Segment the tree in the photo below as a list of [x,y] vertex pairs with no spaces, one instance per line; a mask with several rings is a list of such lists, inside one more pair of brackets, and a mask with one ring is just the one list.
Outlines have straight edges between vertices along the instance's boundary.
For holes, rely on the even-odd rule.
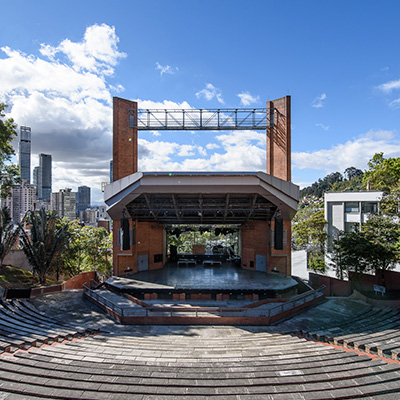
[[383,156],[383,153],[376,153],[370,161],[368,162],[369,170],[364,173],[363,182],[366,187],[368,181],[369,181],[371,188],[375,190],[383,190],[386,194],[390,192],[392,188],[398,187],[400,179],[400,157],[396,158],[389,158],[385,159]]
[[90,226],[86,226],[82,228],[83,234],[83,250],[85,254],[86,263],[89,267],[89,270],[94,270],[102,273],[109,274],[111,271],[111,258],[112,238],[105,228],[94,228]]
[[0,197],[5,198],[9,195],[12,186],[20,182],[19,173],[19,169],[17,165],[11,163],[11,158],[15,153],[15,152],[10,142],[17,136],[16,125],[12,118],[2,121],[5,116],[4,110],[8,107],[5,103],[0,103]]
[[69,238],[66,224],[58,224],[59,217],[53,212],[47,212],[43,209],[37,212],[32,211],[28,211],[24,219],[26,223],[30,228],[29,234],[21,227],[20,241],[29,262],[33,269],[33,272],[38,275],[40,283],[44,284],[46,280],[46,276],[50,269],[55,267],[55,264],[60,256],[61,252],[65,249]]
[[400,238],[400,228],[398,222],[393,219],[392,217],[379,215],[372,215],[362,227],[361,230],[365,237],[369,245],[368,251],[365,255],[366,261],[370,270],[383,269],[389,269],[394,268],[397,262],[399,262],[400,254],[399,242]]
[[343,279],[348,276],[349,271],[360,273],[367,272],[368,268],[368,263],[365,257],[368,253],[369,249],[369,244],[363,233],[356,229],[356,230],[349,232],[340,231],[333,243],[333,248],[331,260],[333,268],[336,270],[336,274],[339,279]]
[[350,180],[354,179],[358,177],[363,177],[364,174],[363,171],[352,166],[345,169],[344,173],[345,179]]
[[308,246],[306,245],[314,246],[319,253],[324,253],[325,242],[327,237],[327,235],[324,229],[327,223],[324,217],[324,210],[320,210],[313,213],[309,218],[302,221],[292,226],[295,238],[295,244],[299,246]]
[[380,204],[381,211],[383,214],[394,215],[399,215],[400,193],[400,157],[396,158],[384,158],[382,153],[376,153],[368,164],[369,170],[365,172],[363,179],[363,183],[366,187],[368,182],[371,189],[384,191],[382,200]]
[[5,257],[13,247],[16,244],[19,232],[18,228],[15,229],[12,221],[9,209],[6,207],[2,207],[0,210],[0,269],[3,265],[3,261]]

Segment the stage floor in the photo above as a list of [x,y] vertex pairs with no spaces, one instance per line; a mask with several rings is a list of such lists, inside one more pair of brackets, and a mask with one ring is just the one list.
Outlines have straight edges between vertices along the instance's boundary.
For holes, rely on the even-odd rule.
[[121,291],[138,290],[142,289],[149,290],[180,290],[237,291],[265,291],[284,292],[296,286],[297,282],[293,278],[274,273],[269,273],[245,270],[237,266],[230,263],[225,263],[221,265],[206,266],[200,265],[177,266],[175,263],[169,263],[162,269],[140,272],[132,274],[127,274],[122,277],[113,277],[108,279],[106,283]]

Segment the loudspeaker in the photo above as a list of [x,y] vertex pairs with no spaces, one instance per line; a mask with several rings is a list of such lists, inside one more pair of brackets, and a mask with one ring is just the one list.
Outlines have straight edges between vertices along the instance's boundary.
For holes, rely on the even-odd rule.
[[274,239],[274,249],[279,250],[283,250],[283,219],[281,218],[275,218],[275,222]]
[[121,228],[120,232],[121,236],[120,240],[121,246],[121,250],[129,250],[130,248],[130,239],[129,224],[129,220],[126,218],[122,218],[121,221]]

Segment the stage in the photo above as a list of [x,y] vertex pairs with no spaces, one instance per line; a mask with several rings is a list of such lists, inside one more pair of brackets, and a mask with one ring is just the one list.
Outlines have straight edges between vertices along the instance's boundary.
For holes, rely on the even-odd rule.
[[168,263],[161,269],[146,271],[109,278],[106,282],[106,286],[111,290],[121,293],[128,293],[140,299],[148,298],[148,294],[156,294],[158,298],[172,298],[174,294],[184,295],[188,300],[202,294],[214,299],[221,294],[233,299],[242,299],[249,296],[254,296],[259,299],[274,298],[278,295],[285,296],[296,293],[297,283],[293,278],[284,276],[280,274],[245,270],[231,263],[226,262],[221,264],[186,264]]

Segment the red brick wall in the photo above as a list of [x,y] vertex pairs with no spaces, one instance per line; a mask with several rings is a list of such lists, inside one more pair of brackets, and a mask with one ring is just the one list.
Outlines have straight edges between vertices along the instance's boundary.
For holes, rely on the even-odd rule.
[[337,296],[341,297],[342,296],[346,297],[352,295],[352,285],[350,281],[345,281],[341,280],[331,277],[317,274],[313,273],[309,273],[309,278],[312,283],[313,288],[316,289],[323,285],[327,286],[325,293],[326,296]]
[[[256,254],[263,255],[267,257],[267,268],[269,268],[268,261],[269,235],[268,236],[269,231],[268,222],[266,221],[249,221],[242,225],[242,267],[246,269],[256,270]],[[251,260],[253,263],[253,268],[251,268],[250,264]]]
[[267,173],[274,176],[287,181],[291,181],[291,100],[290,95],[279,99],[267,102],[267,110],[271,110],[275,108],[275,111],[273,112],[274,126],[268,129],[267,130]]
[[[282,250],[276,250],[272,245],[269,261],[270,266],[271,264],[271,272],[275,267],[278,272],[287,276],[291,276],[291,221],[285,220],[283,222],[284,235],[286,233],[284,240],[284,245]],[[271,229],[275,229],[275,222],[273,219],[271,222]]]
[[163,262],[154,263],[154,255],[159,254],[163,254],[163,227],[161,224],[149,222],[136,222],[136,246],[137,254],[147,254],[149,263],[149,270],[163,268]]
[[129,128],[129,116],[128,109],[137,109],[137,103],[129,100],[114,97],[113,100],[113,180],[115,181],[138,171],[138,161],[137,138],[137,129]]
[[[120,220],[114,220],[113,223],[113,275],[120,275],[124,273],[129,269],[133,272],[137,272],[136,260],[134,256],[135,254],[135,244],[132,245],[130,250],[122,251],[118,243],[118,238],[120,226]],[[134,228],[132,221],[128,221],[130,222],[130,229]]]

